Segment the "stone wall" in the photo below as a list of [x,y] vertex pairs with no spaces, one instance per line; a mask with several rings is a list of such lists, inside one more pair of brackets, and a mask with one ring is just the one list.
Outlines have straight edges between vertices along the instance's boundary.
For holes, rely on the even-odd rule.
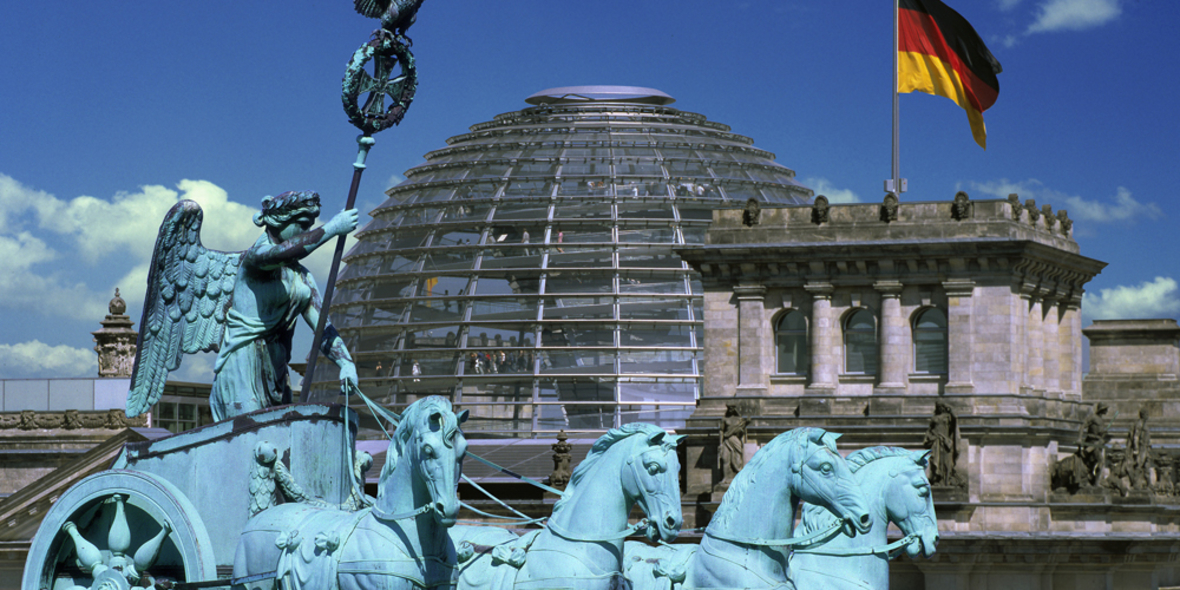
[[[1124,496],[1100,489],[1072,496],[1051,490],[1052,465],[1076,451],[1079,430],[1094,400],[1126,405],[1120,422],[1130,422],[1143,402],[1151,407],[1153,441],[1180,444],[1180,428],[1156,416],[1180,416],[1178,327],[1171,324],[1098,323],[1085,331],[1091,339],[1092,371],[1082,382],[1082,288],[1105,264],[1080,255],[1067,215],[1016,200],[972,202],[964,197],[953,203],[901,203],[893,220],[882,204],[792,207],[762,210],[761,223],[746,225],[739,211],[717,211],[705,244],[678,249],[679,254],[702,273],[705,292],[704,388],[699,405],[685,428],[685,528],[706,524],[724,491],[715,455],[720,420],[727,404],[736,404],[750,421],[748,455],[787,429],[815,425],[841,434],[841,453],[879,444],[920,449],[937,401],[953,408],[961,435],[957,471],[966,479],[966,487],[936,486],[934,495],[942,541],[933,561],[901,559],[890,567],[896,587],[982,589],[1154,588],[1180,584],[1173,546],[1180,533],[1180,507],[1174,498],[1143,491]],[[930,307],[946,312],[946,372],[923,375],[914,366],[915,317]],[[877,370],[868,375],[848,372],[843,330],[848,316],[862,308],[876,318]],[[795,375],[777,371],[776,323],[792,309],[806,317],[809,366]],[[1117,443],[1125,425],[1111,428]]]
[[[815,206],[802,206],[763,210],[761,224],[745,226],[740,210],[717,210],[705,244],[678,249],[682,257],[702,272],[705,289],[705,397],[748,396],[790,397],[808,394],[863,396],[901,391],[918,394],[963,393],[1022,393],[1077,400],[1081,398],[1080,308],[1082,288],[1105,264],[1082,256],[1066,222],[1039,211],[1034,217],[1026,208],[1007,201],[968,202],[966,213],[956,217],[953,203],[901,203],[895,221],[883,221],[879,205],[841,205],[828,208],[827,219],[818,223]],[[915,367],[913,330],[918,314],[931,307],[946,313],[948,362],[944,371],[922,373]],[[807,317],[810,366],[794,373],[778,370],[775,330],[778,319],[791,309]],[[844,323],[858,309],[868,310],[876,320],[877,366],[873,373],[850,370],[844,342]]]

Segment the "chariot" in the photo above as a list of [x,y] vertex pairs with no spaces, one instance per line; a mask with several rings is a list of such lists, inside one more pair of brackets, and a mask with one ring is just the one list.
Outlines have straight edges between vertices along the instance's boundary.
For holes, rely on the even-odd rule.
[[296,404],[265,409],[157,440],[127,444],[110,469],[88,477],[62,494],[48,511],[30,549],[22,584],[24,590],[67,590],[79,587],[115,589],[157,585],[178,590],[229,587],[238,537],[251,516],[275,500],[275,470],[285,474],[308,495],[328,503],[345,504],[354,493],[354,469],[340,470],[341,457],[352,455],[356,433],[356,414],[340,405]]

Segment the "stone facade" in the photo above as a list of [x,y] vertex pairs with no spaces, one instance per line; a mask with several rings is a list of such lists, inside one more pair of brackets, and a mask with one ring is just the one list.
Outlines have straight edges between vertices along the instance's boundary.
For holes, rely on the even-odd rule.
[[[1146,408],[1152,419],[1180,417],[1180,328],[1175,319],[1153,319],[1149,320],[1098,320],[1082,332],[1090,341],[1090,371],[1084,379],[1084,387],[1087,399],[1104,402],[1120,415],[1116,424],[1130,423],[1140,408]],[[1165,431],[1160,433],[1173,439],[1176,435]]]
[[[1043,215],[1033,222],[1022,208],[1015,219],[1009,201],[972,202],[968,214],[956,221],[951,203],[900,204],[897,221],[881,222],[876,205],[831,206],[827,222],[816,224],[811,206],[763,210],[761,224],[750,228],[741,223],[740,211],[718,211],[706,245],[681,248],[678,252],[705,276],[706,306],[704,397],[800,397],[810,394],[861,397],[885,393],[1027,394],[1054,399],[1081,400],[1080,328],[1081,289],[1105,264],[1080,255],[1070,233],[1058,224],[1047,226]],[[786,372],[776,366],[775,326],[784,313],[797,310],[808,319],[810,365],[804,370]],[[918,315],[931,308],[946,315],[946,364],[941,371],[924,370],[915,363],[914,330]],[[864,309],[876,319],[876,370],[868,372],[851,368],[842,333],[851,313]]]
[[[686,527],[703,525],[717,505],[716,430],[726,404],[739,403],[752,419],[748,433],[752,451],[787,429],[817,425],[842,434],[842,452],[879,444],[919,449],[936,401],[954,408],[962,438],[957,470],[966,477],[964,488],[934,488],[942,541],[934,560],[896,560],[891,568],[895,588],[1156,588],[1180,584],[1170,547],[1180,538],[1180,508],[1174,498],[1148,494],[1063,496],[1050,488],[1050,467],[1076,450],[1079,429],[1094,400],[1127,404],[1118,421],[1130,424],[1143,400],[1154,404],[1151,416],[1176,415],[1174,386],[1180,367],[1176,323],[1099,323],[1085,332],[1092,342],[1092,371],[1083,382],[1081,307],[1083,288],[1106,264],[1081,255],[1067,214],[1017,200],[973,201],[960,193],[954,202],[830,205],[817,196],[817,205],[762,210],[758,225],[744,225],[741,210],[717,211],[704,245],[684,247],[677,252],[703,275],[705,293],[704,384],[700,402],[685,431]],[[791,313],[802,314],[806,331],[779,329]]]

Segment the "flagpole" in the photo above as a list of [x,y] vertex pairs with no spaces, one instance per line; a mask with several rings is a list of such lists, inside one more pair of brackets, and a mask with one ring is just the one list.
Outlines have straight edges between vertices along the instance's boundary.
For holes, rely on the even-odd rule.
[[892,192],[899,198],[902,191],[899,160],[899,96],[898,92],[899,78],[898,74],[899,64],[899,8],[900,0],[895,0],[893,39],[894,43],[893,54],[893,66],[892,127],[892,142],[891,181],[886,188],[887,192]]

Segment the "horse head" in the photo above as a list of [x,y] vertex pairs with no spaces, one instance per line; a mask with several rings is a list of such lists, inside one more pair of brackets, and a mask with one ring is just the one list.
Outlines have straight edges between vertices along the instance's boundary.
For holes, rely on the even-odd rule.
[[676,446],[684,436],[670,435],[663,430],[653,427],[638,437],[631,455],[627,460],[622,479],[624,493],[630,498],[634,498],[652,524],[645,532],[649,539],[670,542],[679,534],[682,522],[679,482],[680,466]]
[[910,543],[905,549],[912,558],[921,555],[929,558],[935,551],[939,540],[939,536],[930,484],[926,474],[926,462],[930,451],[912,451],[908,457],[900,459],[904,462],[904,467],[890,471],[891,480],[883,492],[887,518],[898,526],[905,535],[917,535],[920,542]]
[[468,418],[468,410],[454,413],[450,401],[440,396],[431,396],[419,400],[406,409],[395,431],[382,475],[380,494],[406,493],[398,490],[386,490],[385,484],[389,476],[403,461],[413,472],[411,477],[415,507],[426,506],[437,522],[445,528],[455,524],[459,508],[457,488],[461,474],[462,462],[467,450],[467,442],[459,426]]
[[817,428],[804,428],[806,444],[801,447],[802,459],[793,461],[791,467],[792,488],[803,501],[825,507],[843,521],[845,533],[850,536],[870,531],[872,521],[867,504],[845,459],[837,453],[835,441],[840,435]]

